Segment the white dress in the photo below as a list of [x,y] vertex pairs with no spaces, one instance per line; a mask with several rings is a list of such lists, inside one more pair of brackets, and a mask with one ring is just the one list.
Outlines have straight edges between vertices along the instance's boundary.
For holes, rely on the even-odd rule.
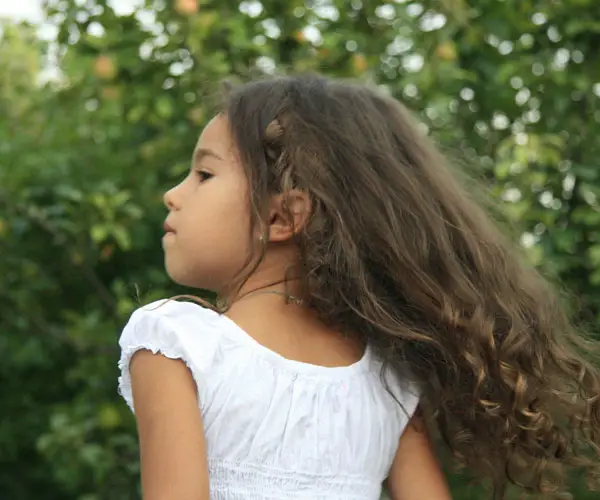
[[185,361],[197,384],[199,404],[205,429],[210,479],[210,500],[318,500],[378,500],[396,451],[399,439],[418,403],[417,392],[390,373],[386,374],[390,388],[402,406],[387,392],[381,380],[381,363],[368,347],[362,360],[348,367],[322,367],[286,359],[258,343],[227,317],[191,302],[159,301],[136,310],[123,330],[119,343],[121,347],[119,391],[133,411],[129,361],[136,350],[145,349]]

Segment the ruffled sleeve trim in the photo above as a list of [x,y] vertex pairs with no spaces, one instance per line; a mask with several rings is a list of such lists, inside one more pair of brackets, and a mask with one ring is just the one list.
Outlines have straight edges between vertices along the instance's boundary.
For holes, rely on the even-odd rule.
[[140,350],[148,350],[155,354],[159,354],[171,359],[180,359],[185,363],[191,373],[197,388],[201,387],[196,368],[191,362],[191,354],[186,347],[184,338],[185,332],[176,329],[176,325],[171,324],[169,320],[169,313],[183,303],[161,301],[157,301],[134,311],[123,331],[119,341],[121,349],[121,355],[118,364],[120,375],[118,382],[118,391],[133,412],[134,406],[129,365],[134,354]]

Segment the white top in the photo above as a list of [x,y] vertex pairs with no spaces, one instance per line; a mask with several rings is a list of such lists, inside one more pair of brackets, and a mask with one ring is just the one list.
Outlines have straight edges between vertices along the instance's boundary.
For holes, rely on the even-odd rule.
[[197,385],[199,404],[205,429],[210,479],[211,500],[264,500],[269,499],[322,500],[378,500],[396,451],[399,439],[418,402],[417,393],[388,372],[386,376],[391,390],[402,405],[404,410],[386,390],[381,380],[381,364],[369,347],[361,361],[346,367],[325,367],[289,360],[259,344],[231,320],[211,310],[190,302],[158,301],[134,311],[119,340],[121,348],[119,391],[133,411],[129,361],[136,350],[145,349],[185,361]]

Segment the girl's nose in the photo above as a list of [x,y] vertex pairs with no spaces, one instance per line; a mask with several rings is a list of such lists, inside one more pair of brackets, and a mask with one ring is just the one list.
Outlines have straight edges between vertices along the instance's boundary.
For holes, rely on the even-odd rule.
[[174,209],[173,196],[173,192],[174,188],[172,188],[164,193],[163,198],[163,202],[166,207],[170,210]]

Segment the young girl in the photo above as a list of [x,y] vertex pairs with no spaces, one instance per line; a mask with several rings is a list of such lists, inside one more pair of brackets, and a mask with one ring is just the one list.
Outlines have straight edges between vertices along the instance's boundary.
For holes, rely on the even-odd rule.
[[445,500],[451,498],[425,429],[432,425],[457,462],[492,484],[495,499],[504,498],[507,485],[513,482],[530,491],[545,491],[561,481],[563,471],[577,465],[597,473],[600,438],[600,374],[577,353],[582,348],[549,286],[532,270],[527,268],[457,181],[429,140],[417,130],[402,105],[363,87],[316,77],[285,77],[244,85],[230,92],[225,107],[202,131],[188,176],[163,197],[168,210],[163,241],[167,273],[177,283],[218,293],[218,310],[185,301],[162,300],[136,310],[121,335],[120,391],[137,416],[140,442],[144,500],[327,499],[377,500],[385,483],[393,500]]

